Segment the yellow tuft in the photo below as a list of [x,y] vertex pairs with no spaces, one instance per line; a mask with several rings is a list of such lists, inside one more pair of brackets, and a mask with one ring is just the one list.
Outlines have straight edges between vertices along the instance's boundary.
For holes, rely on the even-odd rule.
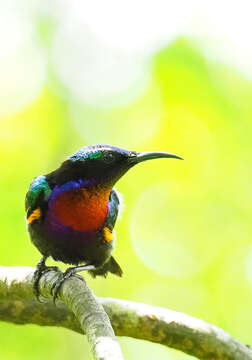
[[111,230],[107,227],[105,227],[103,231],[104,235],[104,237],[105,241],[110,242],[113,240],[113,234]]
[[39,219],[41,216],[41,212],[40,208],[38,208],[34,210],[27,219],[27,223],[30,224],[35,220]]

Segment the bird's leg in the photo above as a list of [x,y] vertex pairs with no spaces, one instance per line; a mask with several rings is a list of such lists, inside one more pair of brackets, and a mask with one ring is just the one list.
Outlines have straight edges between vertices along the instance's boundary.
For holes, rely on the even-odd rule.
[[54,283],[51,289],[51,293],[53,296],[54,303],[57,300],[59,293],[61,287],[64,281],[74,275],[83,281],[84,280],[83,277],[77,274],[78,272],[92,270],[96,268],[94,265],[90,264],[85,264],[87,265],[78,266],[69,268],[62,274],[60,279]]
[[47,256],[43,256],[39,261],[37,264],[36,269],[33,276],[33,290],[34,294],[39,302],[41,302],[39,296],[40,296],[39,287],[39,281],[42,276],[42,275],[51,270],[59,271],[59,268],[55,266],[46,266],[46,264],[45,263],[48,257]]

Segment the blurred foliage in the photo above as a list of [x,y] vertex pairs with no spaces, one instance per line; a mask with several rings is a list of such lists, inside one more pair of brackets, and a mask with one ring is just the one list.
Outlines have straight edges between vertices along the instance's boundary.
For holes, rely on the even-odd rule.
[[[228,66],[209,61],[186,39],[181,38],[157,53],[151,60],[149,85],[136,99],[126,104],[109,108],[89,105],[74,98],[62,84],[53,68],[49,66],[48,77],[39,95],[19,110],[0,116],[0,155],[1,239],[0,264],[9,266],[22,265],[35,265],[41,256],[29,241],[24,222],[24,196],[33,177],[50,171],[57,167],[64,158],[84,145],[92,143],[109,143],[135,150],[162,150],[176,153],[184,157],[186,161],[162,160],[141,164],[130,171],[117,185],[118,190],[123,193],[126,205],[122,219],[116,226],[117,242],[114,254],[125,272],[122,279],[110,276],[106,279],[86,279],[97,295],[133,300],[165,307],[193,315],[221,327],[245,343],[252,343],[251,327],[252,279],[251,215],[252,193],[251,147],[252,83]],[[62,360],[73,357],[77,360],[90,357],[87,345],[81,336],[62,329],[15,325],[0,323],[0,358],[12,360],[52,358]],[[121,339],[126,359],[133,360],[137,357],[179,360],[185,360],[191,358],[158,345],[130,339]],[[44,42],[49,37],[45,22],[39,19],[39,30]]]

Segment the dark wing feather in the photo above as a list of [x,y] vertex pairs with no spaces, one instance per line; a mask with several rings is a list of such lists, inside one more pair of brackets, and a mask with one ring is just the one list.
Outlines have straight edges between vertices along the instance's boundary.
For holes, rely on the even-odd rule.
[[112,189],[109,199],[109,212],[106,221],[105,226],[106,226],[112,231],[114,227],[118,216],[120,204],[120,200],[117,191],[114,189]]
[[[123,206],[120,203],[120,198],[116,190],[112,189],[109,199],[109,212],[105,223],[105,227],[107,227],[112,231],[115,225],[118,215],[120,207],[120,205]],[[107,262],[100,267],[99,267],[94,270],[89,271],[90,274],[94,277],[98,276],[102,276],[106,277],[108,272],[109,272],[121,277],[123,273],[122,270],[119,265],[114,258],[114,257],[111,256]],[[114,246],[114,242],[113,240],[113,245],[111,246]]]

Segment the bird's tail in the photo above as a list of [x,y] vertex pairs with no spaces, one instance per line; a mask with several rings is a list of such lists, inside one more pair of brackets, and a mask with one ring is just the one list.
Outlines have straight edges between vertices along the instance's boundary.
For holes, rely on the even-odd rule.
[[89,273],[94,277],[98,276],[102,276],[106,277],[108,272],[109,272],[116,275],[121,277],[123,273],[121,268],[114,258],[112,257],[111,257],[108,262],[107,262],[103,265],[100,267],[93,270],[90,270]]

